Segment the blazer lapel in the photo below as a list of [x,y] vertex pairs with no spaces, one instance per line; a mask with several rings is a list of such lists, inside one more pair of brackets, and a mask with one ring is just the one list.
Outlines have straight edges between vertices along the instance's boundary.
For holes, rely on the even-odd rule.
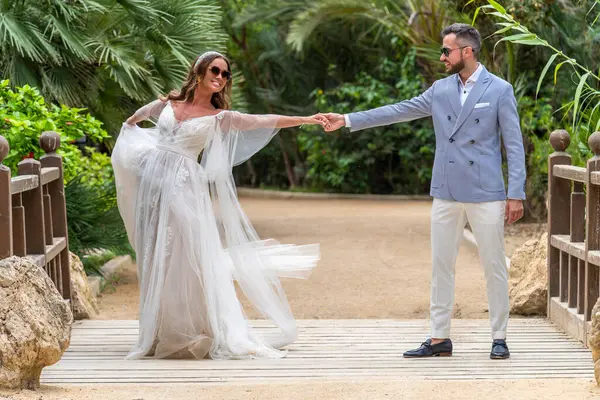
[[456,116],[459,116],[462,107],[460,102],[459,83],[458,81],[459,77],[457,73],[452,79],[447,80],[448,84],[447,89],[448,97],[447,97]]
[[469,94],[462,108],[452,132],[451,136],[453,136],[458,130],[466,120],[469,115],[472,111],[474,107],[492,81],[491,77],[487,70],[483,66],[483,69],[479,77],[472,90]]

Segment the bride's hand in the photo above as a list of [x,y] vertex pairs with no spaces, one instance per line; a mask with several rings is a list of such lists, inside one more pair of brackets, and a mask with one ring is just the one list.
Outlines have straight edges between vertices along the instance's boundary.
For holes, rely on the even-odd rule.
[[324,128],[328,121],[323,115],[319,114],[316,114],[311,116],[303,117],[303,121],[302,124],[311,124],[309,125],[317,124],[322,126]]

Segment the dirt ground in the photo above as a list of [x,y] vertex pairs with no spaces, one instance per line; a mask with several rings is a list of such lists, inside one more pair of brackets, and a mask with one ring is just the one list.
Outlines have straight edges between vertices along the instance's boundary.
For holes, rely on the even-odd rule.
[[[428,318],[429,286],[431,267],[429,214],[431,203],[426,201],[307,200],[241,198],[242,204],[261,238],[274,238],[284,243],[304,244],[321,243],[322,259],[309,280],[285,280],[284,287],[294,313],[298,319],[354,318]],[[465,242],[459,252],[456,268],[455,318],[487,318],[487,302],[485,284],[476,249]],[[137,319],[139,300],[135,265],[131,266],[108,284],[100,300],[100,319]],[[508,256],[529,238],[541,235],[545,225],[520,223],[506,228],[506,250]],[[251,318],[258,316],[239,293]]]
[[591,380],[579,379],[549,379],[545,380],[453,381],[402,380],[398,381],[364,381],[342,382],[313,381],[304,383],[240,385],[226,385],[228,386],[183,384],[177,385],[82,386],[72,387],[44,387],[37,392],[25,391],[15,394],[0,391],[0,399],[19,400],[164,400],[172,399],[185,400],[209,399],[214,400],[322,400],[326,399],[345,400],[476,400],[482,399],[505,400],[589,400],[600,398],[600,390]]

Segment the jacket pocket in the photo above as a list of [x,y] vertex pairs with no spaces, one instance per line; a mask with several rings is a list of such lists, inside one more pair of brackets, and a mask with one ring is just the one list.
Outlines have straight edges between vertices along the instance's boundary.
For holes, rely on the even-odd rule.
[[479,171],[480,185],[483,190],[493,192],[504,191],[505,189],[502,171],[501,154],[491,155],[483,154],[479,156]]

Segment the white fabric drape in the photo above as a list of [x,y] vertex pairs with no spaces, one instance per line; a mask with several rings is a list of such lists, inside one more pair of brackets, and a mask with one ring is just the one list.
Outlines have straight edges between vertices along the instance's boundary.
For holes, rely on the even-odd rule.
[[[140,317],[138,342],[126,358],[135,359],[143,357],[211,358],[223,359],[265,357],[276,358],[286,355],[280,348],[294,341],[297,335],[296,325],[279,278],[307,278],[319,259],[319,245],[315,244],[298,246],[280,243],[273,239],[261,240],[238,202],[231,167],[245,161],[267,144],[277,132],[277,115],[251,115],[225,110],[216,115],[177,121],[170,103],[158,100],[138,110],[136,117],[156,122],[150,129],[124,123],[113,152],[112,160],[117,186],[118,205],[131,242],[136,252],[140,290]],[[234,280],[259,312],[279,327],[279,335],[267,338],[260,337],[252,330],[236,295]]]

